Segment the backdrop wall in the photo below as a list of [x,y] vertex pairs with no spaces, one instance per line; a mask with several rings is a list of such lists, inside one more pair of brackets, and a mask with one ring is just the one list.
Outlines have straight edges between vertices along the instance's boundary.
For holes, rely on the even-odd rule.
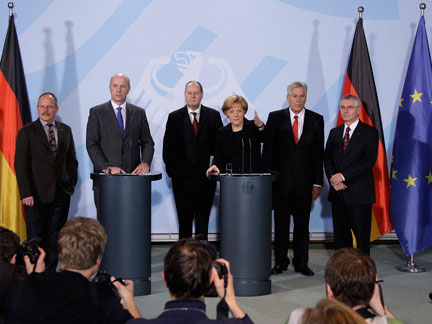
[[[87,0],[16,0],[14,11],[33,118],[37,118],[36,103],[40,93],[50,91],[58,94],[60,109],[58,118],[72,127],[79,161],[79,181],[71,205],[70,216],[81,215],[95,218],[95,210],[89,175],[92,165],[85,147],[85,133],[89,107],[109,100],[109,79],[112,74],[120,72],[130,75],[132,89],[127,100],[146,109],[156,149],[151,169],[163,171],[163,180],[153,183],[152,202],[152,233],[177,233],[177,221],[170,180],[166,175],[161,155],[163,134],[168,113],[184,105],[184,84],[190,80],[200,80],[204,86],[203,104],[219,110],[225,98],[234,93],[244,96],[251,105],[247,117],[252,118],[255,109],[265,122],[270,111],[287,107],[285,96],[288,83],[295,80],[304,80],[309,86],[306,107],[324,115],[326,138],[330,129],[335,126],[341,92],[355,27],[358,17],[357,6],[365,6],[364,26],[373,67],[382,117],[388,158],[390,159],[398,106],[415,32],[420,15],[419,2],[400,0],[325,0],[248,0],[124,0],[91,1]],[[330,206],[327,201],[328,183],[315,203],[312,211],[310,228],[312,232],[332,232]],[[7,0],[0,0],[0,47],[6,34],[8,15]],[[219,197],[217,193],[210,221],[210,233],[218,232]],[[432,7],[425,11],[427,31],[432,34]]]

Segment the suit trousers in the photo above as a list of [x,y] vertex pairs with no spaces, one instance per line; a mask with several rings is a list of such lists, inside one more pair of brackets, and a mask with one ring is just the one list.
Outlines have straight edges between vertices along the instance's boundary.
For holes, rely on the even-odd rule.
[[357,247],[369,255],[370,253],[370,238],[371,228],[372,208],[372,204],[356,204],[336,203],[332,203],[332,213],[334,234],[335,250],[347,247],[353,247],[353,241],[352,232],[353,232],[357,242]]
[[275,238],[274,245],[275,263],[284,266],[288,266],[290,262],[288,255],[289,242],[290,224],[290,219],[292,214],[294,227],[293,232],[293,267],[300,268],[307,266],[308,260],[309,232],[309,223],[312,198],[311,196],[309,197],[296,194],[287,195],[278,193],[276,199],[276,206],[274,214],[275,226]]
[[204,239],[207,240],[208,234],[208,226],[211,208],[214,196],[216,185],[215,181],[210,181],[206,176],[194,179],[181,177],[172,177],[172,184],[175,202],[177,211],[179,227],[179,239],[192,237],[192,231],[193,221],[195,218],[195,236],[199,235],[200,239]]
[[58,234],[60,230],[67,221],[70,203],[70,196],[64,192],[62,188],[57,184],[54,200],[49,203],[42,203],[39,199],[35,197],[35,203],[33,207],[25,206],[26,218],[27,239],[31,239],[37,237],[42,240],[41,246],[46,252],[45,262],[46,266],[46,271],[56,271],[58,260],[58,250],[57,246],[58,242]]

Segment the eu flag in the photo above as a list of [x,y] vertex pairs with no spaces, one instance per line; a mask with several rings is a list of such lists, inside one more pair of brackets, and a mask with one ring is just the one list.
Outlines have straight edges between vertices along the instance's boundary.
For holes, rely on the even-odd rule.
[[424,19],[422,15],[419,23],[407,72],[399,108],[394,140],[392,169],[391,174],[391,194],[390,211],[393,224],[404,252],[408,256],[432,246],[432,99],[432,67]]

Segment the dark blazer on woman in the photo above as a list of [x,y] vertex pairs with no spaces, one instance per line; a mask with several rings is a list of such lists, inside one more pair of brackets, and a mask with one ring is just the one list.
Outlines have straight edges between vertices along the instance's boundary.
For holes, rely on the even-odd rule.
[[233,172],[236,173],[249,173],[258,173],[264,170],[261,152],[261,144],[264,140],[263,131],[260,132],[253,122],[248,120],[245,117],[242,131],[237,132],[233,132],[231,123],[219,129],[217,134],[215,146],[215,156],[213,161],[213,165],[216,165],[222,173],[226,173],[226,164],[230,162],[233,166]]

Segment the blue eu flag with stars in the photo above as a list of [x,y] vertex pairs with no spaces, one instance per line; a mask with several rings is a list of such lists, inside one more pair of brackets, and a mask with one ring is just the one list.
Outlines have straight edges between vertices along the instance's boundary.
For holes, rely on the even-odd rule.
[[391,178],[391,195],[390,212],[392,221],[402,248],[407,256],[414,254],[432,246],[432,67],[424,19],[422,15],[419,23],[407,72],[399,107],[393,147]]

